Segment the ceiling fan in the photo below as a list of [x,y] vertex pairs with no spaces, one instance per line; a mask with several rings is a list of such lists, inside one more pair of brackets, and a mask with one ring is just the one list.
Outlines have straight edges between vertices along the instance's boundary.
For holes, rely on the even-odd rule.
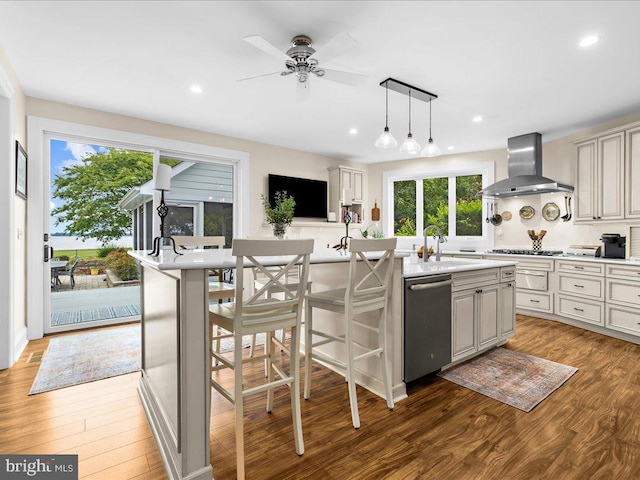
[[274,57],[284,61],[284,70],[264,74],[240,79],[237,81],[243,81],[275,75],[287,76],[295,75],[297,79],[298,91],[298,100],[304,100],[309,97],[309,80],[312,75],[317,77],[351,86],[361,86],[366,80],[368,76],[349,72],[318,67],[321,63],[325,63],[354,47],[357,43],[349,34],[342,32],[334,37],[318,50],[314,49],[312,39],[305,35],[296,35],[291,42],[291,46],[285,53],[258,35],[244,37],[245,41],[262,51]]

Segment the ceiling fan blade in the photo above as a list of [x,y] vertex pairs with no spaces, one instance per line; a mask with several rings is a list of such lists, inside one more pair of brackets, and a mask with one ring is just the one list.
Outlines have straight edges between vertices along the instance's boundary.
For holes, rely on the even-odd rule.
[[325,73],[321,78],[335,82],[344,84],[355,87],[364,85],[368,79],[367,75],[358,74],[354,73],[323,68],[322,69]]
[[297,82],[297,101],[299,102],[303,102],[307,101],[310,97],[310,83],[308,79],[304,82]]
[[[275,75],[282,75],[283,72],[279,71],[275,72],[264,74],[238,79],[236,80],[237,82],[249,80]],[[287,75],[291,72],[285,72]]]
[[342,54],[356,45],[358,44],[350,35],[344,32],[341,32],[330,40],[316,51],[310,58],[316,59],[321,65]]
[[273,45],[267,41],[262,37],[258,35],[253,35],[242,38],[250,44],[264,52],[274,57],[284,61],[290,61],[292,57],[290,57]]

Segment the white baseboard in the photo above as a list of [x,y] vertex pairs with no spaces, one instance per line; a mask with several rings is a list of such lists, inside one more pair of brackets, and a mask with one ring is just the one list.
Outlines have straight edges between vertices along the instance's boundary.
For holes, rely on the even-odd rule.
[[26,326],[23,326],[18,332],[17,330],[14,340],[14,356],[13,361],[17,362],[26,347],[28,343],[28,331]]

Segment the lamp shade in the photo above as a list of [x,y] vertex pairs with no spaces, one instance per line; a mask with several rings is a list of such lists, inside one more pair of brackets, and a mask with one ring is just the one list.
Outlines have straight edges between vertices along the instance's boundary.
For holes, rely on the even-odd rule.
[[411,133],[409,133],[406,140],[405,140],[400,149],[401,153],[416,155],[419,153],[421,148],[417,141],[413,138]]
[[342,205],[345,206],[352,206],[353,204],[353,190],[351,189],[343,189],[342,201]]
[[432,138],[429,138],[428,143],[422,152],[422,156],[427,157],[434,157],[440,155],[441,152],[438,146],[433,142]]
[[171,173],[172,169],[170,166],[162,164],[157,164],[156,174],[154,178],[154,190],[163,191],[170,191]]

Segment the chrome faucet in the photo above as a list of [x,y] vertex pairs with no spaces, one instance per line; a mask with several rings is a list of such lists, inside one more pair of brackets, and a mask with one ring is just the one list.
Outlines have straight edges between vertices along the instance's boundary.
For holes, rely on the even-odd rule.
[[436,225],[430,225],[425,228],[423,232],[424,236],[424,245],[423,262],[428,262],[427,245],[427,231],[432,228],[436,229],[438,239],[436,243],[436,257],[435,261],[441,261],[440,243],[446,242],[446,238],[442,234],[441,229]]

